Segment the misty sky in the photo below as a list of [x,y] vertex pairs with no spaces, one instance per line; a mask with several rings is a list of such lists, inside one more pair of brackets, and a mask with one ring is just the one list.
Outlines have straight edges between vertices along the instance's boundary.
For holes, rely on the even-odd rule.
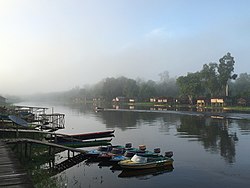
[[0,0],[0,95],[13,94],[30,94],[38,92],[46,92],[67,90],[77,86],[81,87],[87,84],[94,84],[107,77],[114,77],[123,76],[134,79],[138,78],[159,80],[159,73],[168,71],[171,77],[184,75],[188,72],[193,72],[201,70],[203,64],[217,61],[229,51],[235,58],[235,73],[249,73],[250,47],[250,1],[246,0]]

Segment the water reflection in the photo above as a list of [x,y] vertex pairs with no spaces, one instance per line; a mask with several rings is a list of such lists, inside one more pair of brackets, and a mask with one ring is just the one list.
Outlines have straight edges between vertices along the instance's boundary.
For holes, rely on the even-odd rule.
[[128,112],[126,113],[118,111],[119,112],[112,113],[104,111],[105,112],[97,113],[101,116],[99,116],[104,124],[106,124],[106,127],[109,128],[113,128],[118,127],[122,129],[122,130],[126,130],[129,127],[136,127],[137,125],[137,118],[138,120],[137,114],[136,114],[132,112]]
[[169,166],[155,168],[145,169],[122,169],[117,163],[105,160],[95,159],[89,159],[85,161],[86,166],[87,165],[90,166],[97,163],[99,168],[108,168],[113,172],[119,172],[118,177],[121,178],[133,178],[144,179],[149,179],[155,176],[157,176],[166,173],[172,172],[174,169],[173,165],[169,165]]
[[234,163],[235,161],[235,143],[238,139],[236,133],[234,134],[229,134],[228,125],[230,124],[230,120],[226,119],[211,119],[213,118],[206,119],[202,117],[185,116],[181,116],[180,119],[181,123],[177,131],[181,133],[177,136],[182,137],[184,134],[186,138],[186,136],[190,136],[193,138],[197,138],[197,141],[201,142],[204,147],[207,151],[213,152],[219,152],[221,156],[225,159],[226,162],[230,163]]
[[147,169],[131,170],[122,170],[120,174],[117,176],[120,178],[134,178],[143,179],[143,180],[151,178],[155,176],[161,175],[167,173],[172,172],[174,168],[172,167],[174,166],[166,166],[168,167],[157,168]]
[[241,134],[246,135],[250,135],[250,121],[248,120],[242,120],[237,122],[241,132]]
[[[235,162],[235,144],[239,139],[236,132],[231,133],[229,130],[229,126],[231,125],[234,120],[230,119],[220,118],[215,117],[211,118],[206,118],[202,116],[181,115],[175,114],[166,114],[150,113],[128,112],[117,111],[115,112],[107,112],[103,112],[98,114],[98,116],[102,122],[106,124],[107,128],[114,128],[118,127],[123,130],[125,130],[132,127],[136,128],[146,124],[150,126],[158,126],[160,132],[164,132],[168,133],[172,125],[176,127],[177,132],[178,132],[176,136],[179,138],[186,138],[191,141],[196,141],[202,143],[205,150],[214,153],[218,153],[224,158],[226,162],[230,164]],[[238,124],[242,128],[249,130],[248,126],[244,126],[244,124]]]
[[[100,161],[92,162],[84,160],[76,165],[68,164],[65,159],[61,159],[55,158],[56,175],[51,174],[57,179],[56,185],[68,185],[68,187],[109,187],[154,187],[157,179],[157,187],[165,187],[167,180],[168,186],[179,187],[187,187],[187,185],[197,187],[247,187],[249,183],[249,155],[246,151],[250,138],[250,120],[220,118],[215,116],[213,118],[201,116],[184,115],[178,111],[175,113],[166,113],[166,110],[162,110],[158,113],[127,111],[106,111],[94,113],[93,108],[79,106],[70,108],[62,108],[61,112],[66,113],[67,124],[67,128],[76,130],[77,122],[81,125],[78,130],[82,131],[86,126],[86,131],[91,130],[115,129],[116,137],[112,140],[112,144],[123,144],[130,141],[135,145],[140,144],[144,141],[150,151],[154,147],[158,146],[162,149],[171,147],[174,151],[175,169],[158,170],[154,171],[155,169],[132,172],[123,171],[112,164],[104,163]],[[35,166],[35,170],[48,169],[49,162],[43,163],[39,158],[40,164]],[[31,172],[40,180],[36,182],[41,185],[41,177],[47,177],[41,173]],[[49,177],[43,185],[49,187],[50,180]],[[67,119],[67,113],[71,115],[73,111],[73,116]],[[62,168],[69,165],[68,169]]]
[[165,124],[172,125],[177,123],[179,119],[179,115],[173,114],[168,114],[163,116],[162,114],[150,113],[129,112],[118,111],[114,112],[105,111],[100,113],[99,112],[96,116],[102,121],[102,123],[106,124],[106,128],[113,129],[117,127],[123,130],[129,129],[131,128],[135,128],[141,125],[142,124],[146,124],[152,126],[157,125],[158,122],[161,122],[162,125],[167,125]]

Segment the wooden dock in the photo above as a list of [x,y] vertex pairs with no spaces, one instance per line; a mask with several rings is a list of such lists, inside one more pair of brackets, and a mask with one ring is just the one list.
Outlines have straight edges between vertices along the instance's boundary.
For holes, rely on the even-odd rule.
[[81,149],[69,147],[53,143],[51,143],[46,141],[42,141],[31,139],[21,138],[19,139],[5,139],[4,141],[9,144],[19,144],[17,143],[26,144],[35,144],[47,146],[50,148],[59,148],[63,150],[68,150],[68,152],[72,152],[75,153],[75,152],[77,153],[86,154],[86,151]]
[[6,144],[1,141],[0,142],[0,187],[4,187],[11,188],[9,187],[22,188],[30,188],[34,187],[28,175],[25,170],[21,166],[19,161],[11,150]]

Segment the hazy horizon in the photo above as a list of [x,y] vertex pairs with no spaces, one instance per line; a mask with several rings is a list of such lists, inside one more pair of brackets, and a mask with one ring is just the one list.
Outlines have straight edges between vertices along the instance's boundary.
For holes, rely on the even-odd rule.
[[155,80],[159,80],[159,73],[168,71],[171,77],[185,75],[189,72],[200,71],[204,63],[216,62],[229,51],[235,59],[235,74],[248,73],[250,54],[248,53],[250,37],[250,1],[245,0],[235,1],[228,1],[168,0],[76,0],[72,1],[62,0],[21,0],[0,0],[0,61],[1,65],[0,72],[0,95],[17,95],[48,92],[65,91],[77,86],[82,87],[87,84],[93,85],[105,78],[123,76],[134,79],[139,78]]

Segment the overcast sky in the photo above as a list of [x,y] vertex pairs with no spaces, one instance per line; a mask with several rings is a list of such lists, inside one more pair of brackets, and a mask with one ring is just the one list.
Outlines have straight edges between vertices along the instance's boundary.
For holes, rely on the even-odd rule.
[[138,78],[159,80],[159,73],[168,71],[171,77],[185,75],[189,72],[201,71],[203,64],[217,61],[229,51],[235,58],[235,73],[249,73],[250,47],[250,1],[246,0],[0,0],[0,95],[13,94],[30,94],[40,92],[46,92],[67,90],[77,86],[81,87],[87,84],[94,84],[107,77],[114,77],[123,76],[134,79]]

